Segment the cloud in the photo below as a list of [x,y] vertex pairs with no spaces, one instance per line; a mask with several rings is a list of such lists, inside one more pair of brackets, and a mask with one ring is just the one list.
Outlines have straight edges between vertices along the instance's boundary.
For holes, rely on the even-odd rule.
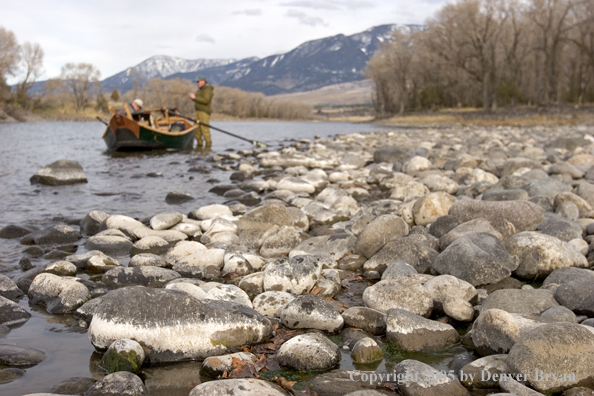
[[242,15],[253,16],[257,16],[262,14],[262,10],[260,9],[246,9],[244,10],[232,12],[232,15]]
[[304,13],[296,10],[287,10],[286,16],[298,19],[299,23],[310,26],[314,27],[318,25],[327,25],[322,18],[315,17],[311,17]]
[[195,41],[200,42],[204,42],[214,44],[215,42],[215,40],[213,38],[206,34],[201,34],[196,37]]
[[317,10],[321,9],[330,10],[353,10],[365,8],[374,8],[375,4],[371,1],[367,0],[295,0],[281,3],[282,6],[308,8]]

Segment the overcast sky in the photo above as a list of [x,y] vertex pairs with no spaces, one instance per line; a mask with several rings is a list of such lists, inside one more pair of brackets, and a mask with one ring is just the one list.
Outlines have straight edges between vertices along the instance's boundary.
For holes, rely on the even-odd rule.
[[351,35],[382,24],[422,24],[448,1],[442,0],[237,0],[128,1],[122,0],[84,1],[48,0],[0,0],[0,26],[13,32],[20,44],[26,41],[40,44],[45,53],[44,64],[45,73],[42,79],[58,76],[63,65],[69,62],[80,63],[91,63],[99,69],[103,79],[135,65],[154,55],[166,55],[191,59],[238,59],[255,56],[260,58],[289,51],[303,42],[340,34]]

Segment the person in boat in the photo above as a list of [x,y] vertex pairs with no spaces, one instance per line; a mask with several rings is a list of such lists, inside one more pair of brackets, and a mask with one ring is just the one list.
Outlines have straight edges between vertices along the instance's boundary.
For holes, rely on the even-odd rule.
[[[144,116],[146,116],[146,111],[142,110],[143,105],[143,101],[138,98],[136,99],[130,103],[125,105],[129,109],[133,119],[139,121],[144,121]],[[126,114],[126,109],[124,109],[119,111],[119,113],[124,114]]]
[[198,89],[196,93],[189,93],[188,95],[190,99],[194,101],[195,105],[195,118],[200,124],[195,133],[195,137],[197,142],[197,148],[201,148],[204,140],[205,144],[205,148],[210,148],[212,144],[210,130],[207,126],[209,122],[211,111],[211,102],[214,95],[214,87],[206,81],[206,77],[200,75],[195,78]]

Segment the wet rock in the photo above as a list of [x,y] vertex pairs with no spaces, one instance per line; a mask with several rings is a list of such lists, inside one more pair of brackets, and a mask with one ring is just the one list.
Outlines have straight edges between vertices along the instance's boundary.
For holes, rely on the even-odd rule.
[[139,372],[145,358],[144,350],[138,342],[130,339],[119,339],[111,344],[102,358],[100,365],[109,373],[124,371],[135,373]]
[[22,291],[21,291],[13,280],[4,275],[0,274],[0,296],[9,299],[17,299],[24,295]]
[[368,307],[376,310],[385,313],[392,308],[402,309],[427,318],[431,314],[433,307],[433,300],[427,291],[419,281],[411,278],[398,278],[393,280],[383,280],[370,287],[366,288],[363,294],[363,300]]
[[587,268],[588,264],[587,259],[572,246],[565,242],[553,237],[535,232],[523,232],[514,236],[507,241],[506,246],[509,252],[518,258],[518,266],[515,272],[518,277],[530,279],[543,279],[555,270],[564,267],[576,267]]
[[494,228],[502,234],[505,240],[518,232],[535,230],[542,221],[544,217],[544,210],[538,205],[528,201],[489,201],[461,200],[452,205],[449,211],[449,215],[456,216],[462,223],[479,218],[484,218],[489,221]]
[[449,245],[437,258],[432,266],[438,273],[452,275],[475,286],[488,284],[497,282],[510,276],[518,265],[516,257],[510,255],[501,241],[493,235],[485,233],[473,233],[460,238]]
[[361,339],[354,345],[351,356],[356,363],[370,363],[382,360],[384,355],[382,350],[376,342],[372,338],[366,337]]
[[51,389],[53,393],[68,395],[82,394],[86,392],[93,384],[95,380],[91,378],[81,377],[73,377],[52,385]]
[[534,290],[526,289],[519,290],[513,289],[504,289],[495,291],[488,296],[481,306],[481,310],[496,309],[500,309],[512,313],[516,313],[524,315],[539,315],[546,310],[552,307],[559,305],[555,299],[552,292],[548,290],[532,289]]
[[200,374],[207,377],[216,378],[223,375],[225,372],[230,373],[235,367],[233,362],[238,360],[243,364],[252,367],[254,372],[256,371],[254,364],[257,360],[256,356],[251,353],[240,352],[231,354],[218,356],[212,356],[205,359],[202,363],[200,370]]
[[28,347],[3,344],[5,345],[0,345],[0,364],[8,366],[33,366],[38,364],[45,360],[46,356],[46,353],[40,350]]
[[506,362],[507,355],[503,354],[496,355],[492,355],[480,358],[464,366],[459,374],[460,382],[468,388],[477,388],[481,389],[496,388],[498,387],[499,378],[503,375],[507,375],[508,373]]
[[364,267],[364,271],[376,271],[381,274],[390,264],[397,260],[403,261],[411,265],[418,273],[426,273],[440,254],[425,243],[413,238],[406,237],[396,239],[388,242],[378,252],[365,262]]
[[14,239],[21,238],[25,236],[38,230],[33,228],[29,226],[19,225],[10,224],[0,229],[0,239]]
[[399,380],[399,389],[403,394],[413,396],[441,396],[445,395],[456,396],[466,396],[470,394],[457,379],[441,375],[441,373],[425,363],[408,359],[401,362],[394,367],[394,373],[402,378],[402,384]]
[[275,317],[280,317],[280,311],[290,302],[295,299],[295,296],[289,293],[280,291],[267,291],[256,296],[253,301],[253,308],[261,314],[266,316]]
[[186,277],[195,277],[205,279],[211,279],[218,278],[224,265],[224,260],[225,250],[221,249],[213,248],[214,249],[200,250],[196,253],[177,259],[173,265],[173,270]]
[[84,396],[120,396],[125,394],[127,396],[147,396],[149,395],[148,391],[140,378],[134,374],[126,371],[121,371],[110,374],[101,379],[96,382],[85,392]]
[[102,278],[102,282],[112,289],[135,285],[157,288],[163,287],[166,283],[182,276],[177,272],[172,270],[156,267],[136,267],[130,268],[122,267],[112,269],[103,274]]
[[0,325],[9,326],[16,326],[26,322],[32,315],[16,303],[4,297],[0,296]]
[[115,340],[123,338],[133,338],[145,347],[146,356],[152,363],[194,359],[198,360],[225,353],[227,349],[260,342],[271,336],[272,326],[270,320],[245,306],[228,302],[211,300],[201,301],[183,293],[171,290],[140,287],[129,287],[112,291],[103,297],[101,304],[97,307],[89,328],[89,338],[97,349],[105,349]]
[[315,286],[321,275],[321,256],[294,256],[287,261],[277,264],[266,269],[263,280],[263,286],[265,291],[283,291],[298,295],[309,292]]
[[321,334],[317,333],[309,333],[294,337],[283,344],[277,353],[276,359],[281,365],[286,366],[299,371],[324,370],[331,368],[338,364],[340,360],[340,352],[337,345]]
[[510,313],[499,309],[490,309],[486,310],[482,310],[480,316],[473,322],[471,337],[474,345],[478,353],[482,356],[505,353],[507,353],[518,340],[530,331],[543,324],[536,320],[527,318],[519,314]]
[[97,307],[101,302],[101,297],[97,297],[90,300],[85,303],[78,308],[74,313],[76,317],[79,317],[88,322],[91,320],[94,314]]
[[199,385],[192,389],[189,396],[221,396],[225,395],[244,396],[266,395],[267,396],[289,396],[288,393],[278,386],[267,381],[259,379],[247,378],[249,379],[229,379],[207,382]]
[[14,368],[8,368],[4,369],[0,369],[0,384],[8,383],[25,375],[25,371],[20,369]]
[[430,320],[402,309],[391,309],[387,311],[386,322],[386,332],[388,340],[392,343],[399,349],[407,351],[413,351],[428,352],[442,350],[448,346],[454,344],[459,340],[459,336],[455,329],[450,325],[436,321]]
[[329,332],[335,332],[341,329],[344,323],[344,319],[331,303],[320,297],[308,294],[303,294],[287,303],[281,310],[279,314],[282,324],[291,329],[298,329],[302,328],[323,330]]
[[87,177],[82,167],[78,162],[70,160],[58,160],[43,167],[34,175],[30,179],[31,184],[40,184],[56,186],[61,185],[67,185],[81,183],[87,183]]
[[100,211],[94,210],[89,213],[81,220],[80,225],[81,232],[85,235],[90,236],[94,235],[106,229],[105,222],[109,216],[109,214]]
[[129,267],[151,266],[158,267],[165,267],[168,265],[165,259],[158,255],[150,253],[141,253],[135,255],[131,258],[129,263]]
[[173,191],[168,192],[165,198],[165,202],[168,204],[173,205],[179,205],[188,202],[196,200],[193,196],[188,193],[181,191],[177,190],[173,190]]
[[368,258],[372,257],[376,253],[391,239],[399,238],[405,236],[409,233],[409,226],[400,217],[390,214],[379,216],[372,221],[362,230],[357,239],[355,247],[355,252]]
[[106,254],[128,254],[133,247],[133,243],[128,239],[123,237],[115,236],[104,236],[96,235],[88,238],[84,245],[87,250],[97,250],[102,252]]
[[21,244],[28,245],[64,245],[71,244],[81,239],[80,233],[73,228],[67,225],[56,225],[49,228],[31,233],[23,237],[20,241]]
[[581,314],[589,316],[594,316],[594,290],[592,287],[592,282],[589,280],[579,280],[581,281],[576,281],[564,283],[556,289],[554,296],[557,301],[577,314]]
[[[511,372],[518,373],[536,373],[527,377],[528,383],[537,390],[541,392],[559,392],[573,387],[592,383],[594,379],[594,333],[579,325],[570,323],[554,323],[543,325],[531,331],[518,340],[509,352],[507,363]],[[535,374],[540,372],[544,375],[539,376]]]
[[447,215],[452,205],[457,202],[456,198],[449,194],[442,192],[437,192],[426,195],[415,202],[413,209],[414,222],[418,225],[427,225],[433,222],[442,216]]
[[62,313],[71,312],[75,310],[88,300],[90,299],[90,293],[86,286],[72,278],[64,278],[48,273],[42,273],[35,277],[28,291],[29,297],[32,303],[45,305],[46,309],[49,313]]

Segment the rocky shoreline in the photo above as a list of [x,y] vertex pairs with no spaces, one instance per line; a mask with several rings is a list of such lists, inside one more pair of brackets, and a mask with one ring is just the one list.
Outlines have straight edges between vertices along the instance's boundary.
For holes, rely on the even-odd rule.
[[[229,198],[225,204],[204,205],[186,214],[169,210],[138,220],[119,213],[90,212],[78,225],[61,224],[40,230],[13,223],[0,230],[0,238],[18,238],[25,245],[20,273],[12,279],[0,274],[0,338],[28,320],[31,314],[16,303],[24,295],[53,315],[74,314],[94,347],[104,355],[98,365],[105,373],[94,378],[66,379],[47,388],[56,394],[113,395],[184,394],[284,395],[293,394],[342,395],[476,395],[499,394],[532,395],[557,393],[569,396],[594,394],[594,127],[459,127],[339,135],[331,139],[301,140],[277,152],[244,150],[216,156],[230,168],[229,183],[216,185],[210,192]],[[4,345],[0,343],[0,381],[7,382],[28,374],[22,369],[43,362],[46,353],[21,345]],[[389,348],[421,356],[459,348],[447,370],[437,370],[417,359],[404,359],[389,372],[374,371]],[[146,370],[157,364],[170,364],[183,361],[203,361],[191,373],[178,375],[174,383],[148,382]],[[316,373],[304,389],[294,390],[292,382],[265,374],[280,370]],[[75,246],[78,251],[33,267],[30,259],[65,246]],[[44,181],[54,185],[69,183],[69,172],[62,163],[58,182],[51,182],[52,171],[45,168]],[[363,370],[336,369],[343,354],[348,354]],[[171,206],[188,198],[186,192],[171,190],[166,200]],[[77,167],[70,174],[72,183],[83,180]],[[196,372],[213,380],[196,384]],[[332,341],[337,334],[343,335],[340,346]]]

